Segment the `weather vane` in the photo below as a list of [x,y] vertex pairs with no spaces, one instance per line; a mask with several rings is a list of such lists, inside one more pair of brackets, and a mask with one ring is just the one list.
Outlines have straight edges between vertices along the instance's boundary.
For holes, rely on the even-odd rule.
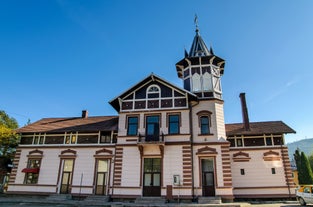
[[194,23],[196,27],[196,31],[198,31],[198,19],[197,14],[195,14]]

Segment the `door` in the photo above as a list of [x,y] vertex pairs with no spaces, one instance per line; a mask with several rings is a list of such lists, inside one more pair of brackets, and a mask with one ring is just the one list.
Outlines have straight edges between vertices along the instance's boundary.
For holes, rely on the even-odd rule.
[[159,133],[160,129],[159,124],[159,116],[147,116],[146,119],[146,141],[159,141],[160,139]]
[[203,159],[201,160],[202,174],[202,195],[205,196],[215,196],[215,191],[214,172],[214,166],[213,159],[211,158],[209,159]]
[[61,183],[60,194],[69,194],[71,192],[72,176],[73,168],[73,164],[74,160],[72,159],[65,159],[63,162],[63,167]]
[[159,158],[144,158],[144,175],[143,182],[144,186],[143,187],[143,196],[148,196],[148,197],[152,196],[156,196],[157,197],[161,195],[161,159]]
[[107,176],[108,170],[108,161],[106,160],[97,160],[97,164],[96,181],[96,185],[95,194],[98,195],[106,195]]

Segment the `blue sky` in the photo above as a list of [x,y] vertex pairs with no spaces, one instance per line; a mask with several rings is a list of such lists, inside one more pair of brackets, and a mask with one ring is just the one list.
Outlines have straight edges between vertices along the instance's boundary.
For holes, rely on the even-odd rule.
[[222,81],[225,116],[226,123],[242,122],[239,92],[246,92],[250,121],[269,121],[282,120],[298,132],[286,137],[287,142],[313,137],[313,26],[313,1],[269,0],[258,1],[244,0],[231,1],[227,0],[163,0],[157,1],[135,0],[95,0],[91,1],[67,0],[20,0],[0,1],[0,108],[16,119],[20,126],[24,126],[29,118],[33,122],[45,117],[67,117],[80,116],[83,109],[87,109],[90,116],[116,115],[115,111],[107,102],[153,72],[159,76],[178,86],[182,86],[181,80],[177,77],[175,63],[184,57],[184,47],[189,51],[195,32],[194,17],[197,13],[201,35],[208,46],[212,46],[216,55],[226,60],[225,72]]

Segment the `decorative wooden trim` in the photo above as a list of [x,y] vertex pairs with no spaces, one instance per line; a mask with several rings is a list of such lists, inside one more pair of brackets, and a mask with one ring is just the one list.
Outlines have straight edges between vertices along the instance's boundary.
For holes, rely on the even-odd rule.
[[43,155],[43,151],[36,149],[31,151],[30,150],[29,155],[36,153]]
[[196,155],[216,155],[218,154],[215,148],[212,148],[207,146],[202,148],[201,148],[197,150]]
[[275,156],[279,156],[279,153],[277,152],[275,152],[271,150],[262,154],[265,156],[274,155]]
[[249,153],[245,153],[245,152],[240,151],[234,154],[233,155],[233,161],[236,162],[249,162],[251,158],[250,156],[249,158]]
[[66,150],[61,151],[61,155],[62,155],[66,153],[71,153],[75,155],[78,153],[74,150],[68,149]]
[[111,155],[112,153],[112,151],[104,148],[103,149],[97,150],[95,154],[97,155],[101,153],[106,153]]

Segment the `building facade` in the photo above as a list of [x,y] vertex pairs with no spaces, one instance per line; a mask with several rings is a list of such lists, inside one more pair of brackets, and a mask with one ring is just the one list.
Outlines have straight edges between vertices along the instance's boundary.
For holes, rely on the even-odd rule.
[[220,197],[225,200],[240,198],[290,197],[295,194],[287,148],[284,141],[284,134],[295,132],[281,121],[261,122],[249,122],[244,93],[240,95],[243,109],[243,123],[224,124],[224,116],[221,81],[224,70],[225,61],[214,54],[213,49],[206,46],[197,28],[190,51],[185,53],[185,57],[176,64],[177,75],[183,81],[183,88],[175,86],[159,76],[151,74],[109,102],[117,112],[119,116],[88,117],[88,111],[83,111],[82,117],[64,118],[47,118],[18,129],[22,137],[14,161],[14,167],[10,176],[8,193],[17,193],[104,195],[113,198],[163,197],[169,199],[193,199],[201,197]]

